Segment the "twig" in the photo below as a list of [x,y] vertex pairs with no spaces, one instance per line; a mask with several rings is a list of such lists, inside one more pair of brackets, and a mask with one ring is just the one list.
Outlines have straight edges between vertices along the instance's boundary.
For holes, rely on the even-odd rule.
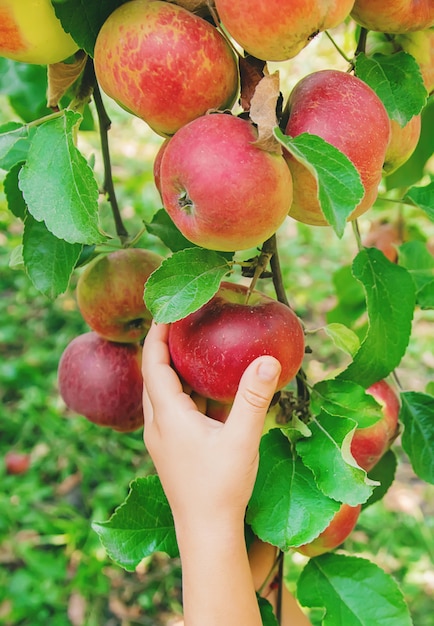
[[108,132],[111,126],[111,121],[108,115],[103,102],[101,92],[95,75],[92,61],[90,61],[94,79],[93,95],[98,117],[100,138],[104,169],[104,174],[103,191],[105,192],[110,203],[115,224],[116,232],[123,243],[129,236],[128,232],[123,222],[120,211],[115,192],[112,174],[110,154],[108,138]]
[[363,52],[364,53],[366,49],[366,43],[367,39],[368,29],[361,27],[357,45],[355,52],[355,58],[359,54]]

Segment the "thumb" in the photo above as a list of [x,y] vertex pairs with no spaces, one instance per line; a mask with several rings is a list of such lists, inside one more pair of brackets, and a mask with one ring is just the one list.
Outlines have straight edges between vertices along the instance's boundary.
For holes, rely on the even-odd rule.
[[276,389],[281,369],[279,361],[271,356],[264,356],[256,359],[246,368],[240,381],[233,405],[226,424],[233,430],[238,429],[243,433],[255,431],[259,438],[261,434],[266,414]]

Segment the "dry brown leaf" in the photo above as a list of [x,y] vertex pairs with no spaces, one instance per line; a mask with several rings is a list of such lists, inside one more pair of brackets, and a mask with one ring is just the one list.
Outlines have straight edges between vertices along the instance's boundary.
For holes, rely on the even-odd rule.
[[258,84],[264,76],[265,61],[260,60],[255,57],[249,56],[244,57],[239,57],[239,66],[241,90],[240,97],[240,103],[244,111],[250,111],[251,100]]
[[257,124],[258,138],[255,145],[265,151],[276,153],[282,153],[282,148],[280,144],[273,135],[273,131],[277,124],[276,108],[280,92],[280,86],[279,73],[275,72],[271,75],[266,75],[261,79],[257,85],[251,100],[250,111],[250,117],[253,123]]
[[209,2],[209,0],[171,0],[172,3],[182,7],[193,13],[199,13],[204,11],[208,12],[208,8],[209,4],[214,4]]
[[69,88],[79,77],[83,70],[88,57],[84,54],[77,55],[76,60],[72,63],[67,63],[61,62],[49,65],[48,72],[47,106],[50,108],[57,108],[61,99],[65,94]]

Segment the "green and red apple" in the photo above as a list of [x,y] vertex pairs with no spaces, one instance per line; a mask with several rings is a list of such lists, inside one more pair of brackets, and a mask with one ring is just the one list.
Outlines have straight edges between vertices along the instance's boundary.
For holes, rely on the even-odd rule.
[[164,207],[177,227],[188,240],[204,248],[223,251],[243,250],[258,246],[275,233],[287,216],[292,200],[292,185],[291,174],[282,155],[265,151],[256,146],[257,132],[254,126],[248,121],[229,114],[217,113],[203,116],[191,122],[179,130],[170,140],[164,151],[161,161],[159,181]]
[[94,57],[96,75],[103,90],[123,107],[148,123],[150,127],[158,133],[165,136],[171,135],[187,123],[211,109],[222,109],[231,108],[238,92],[238,68],[234,53],[226,40],[217,29],[204,19],[172,3],[155,0],[132,0],[117,8],[108,18],[101,28],[96,41]]
[[406,33],[428,29],[434,25],[434,3],[430,0],[383,0],[379,2],[378,0],[355,0],[351,15],[360,25],[370,30],[391,34]]
[[88,332],[74,338],[66,347],[59,362],[58,371],[58,384],[60,394],[68,409],[101,426],[108,427],[120,432],[128,432],[136,430],[143,426],[143,411],[142,404],[143,382],[141,371],[141,359],[142,349],[139,344],[123,344],[107,341],[94,332]]
[[[289,99],[289,117],[285,131],[288,136],[295,137],[303,133],[310,133],[318,136],[334,146],[347,156],[359,173],[365,192],[361,201],[347,219],[352,220],[364,213],[372,206],[378,196],[378,187],[382,177],[384,163],[391,133],[389,117],[380,99],[368,85],[352,74],[336,70],[322,70],[310,74],[299,81],[291,93]],[[327,222],[321,210],[318,198],[318,185],[313,175],[308,169],[285,150],[285,157],[293,177],[293,202],[288,215],[299,221],[307,224],[325,226]]]
[[162,257],[149,250],[137,248],[125,248],[97,257],[88,264],[80,276],[77,284],[76,295],[79,309],[84,319],[91,329],[107,340],[124,343],[137,342],[144,338],[150,328],[152,317],[143,301],[144,286],[151,273],[158,268],[162,261]]
[[57,18],[50,0],[0,0],[0,56],[8,58],[16,61],[34,64],[51,64],[62,61],[76,52],[79,48],[70,35],[65,32],[60,22]]
[[5,453],[4,462],[7,474],[16,475],[25,474],[28,470],[30,466],[31,459],[29,454],[20,452],[14,450],[10,450]]
[[389,448],[394,439],[396,438],[398,430],[398,419],[400,408],[400,404],[397,396],[391,386],[385,380],[381,380],[371,386],[365,391],[370,395],[382,406],[382,415],[381,419],[374,422],[365,422],[361,419],[353,435],[351,443],[351,453],[358,465],[366,471],[368,471],[374,467]]
[[320,535],[310,542],[293,549],[308,557],[315,557],[330,551],[336,548],[346,540],[356,525],[361,509],[361,505],[353,506],[346,504],[342,504],[340,508],[337,512],[328,526]]
[[354,0],[324,0],[320,2],[316,0],[242,0],[215,0],[216,9],[224,26],[232,37],[248,54],[266,61],[284,61],[297,55],[318,33],[334,27],[342,23],[349,14],[354,4]]
[[261,355],[270,355],[279,360],[282,368],[277,387],[281,389],[295,377],[301,365],[304,355],[304,331],[299,318],[289,307],[258,291],[254,291],[249,295],[248,288],[243,285],[223,282],[214,297],[197,311],[170,325],[168,344],[173,365],[183,382],[201,396],[228,405],[233,401],[243,372],[252,361]]
[[410,121],[405,126],[401,126],[397,121],[391,119],[391,138],[386,153],[383,168],[385,176],[391,174],[404,164],[408,160],[415,150],[419,140],[421,132],[421,116],[417,115],[412,117]]

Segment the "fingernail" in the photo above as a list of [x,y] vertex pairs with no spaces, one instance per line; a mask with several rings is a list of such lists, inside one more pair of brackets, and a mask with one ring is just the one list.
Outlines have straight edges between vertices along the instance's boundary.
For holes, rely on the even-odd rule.
[[257,372],[258,376],[263,380],[268,382],[274,380],[278,376],[280,372],[280,368],[278,363],[274,360],[265,360],[260,363]]

